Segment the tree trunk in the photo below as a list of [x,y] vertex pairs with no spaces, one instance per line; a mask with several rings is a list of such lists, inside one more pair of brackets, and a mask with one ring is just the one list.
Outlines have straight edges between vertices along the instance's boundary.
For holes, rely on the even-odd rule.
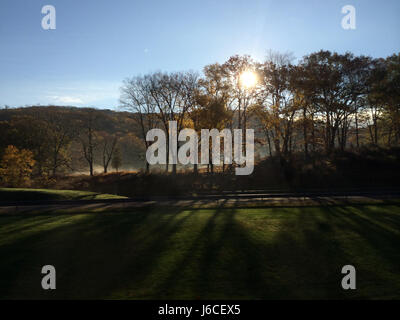
[[268,129],[266,129],[266,133],[268,145],[270,157],[272,157],[272,147],[270,138]]
[[309,158],[308,157],[308,146],[307,129],[306,111],[306,108],[303,108],[303,133],[304,145],[305,159]]
[[358,113],[356,112],[355,116],[356,136],[356,143],[358,149],[359,147],[359,133],[358,118]]

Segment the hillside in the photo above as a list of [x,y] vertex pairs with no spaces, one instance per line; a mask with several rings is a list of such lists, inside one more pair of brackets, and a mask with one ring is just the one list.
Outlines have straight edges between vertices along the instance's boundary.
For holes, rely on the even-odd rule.
[[[92,112],[96,120],[95,129],[99,136],[106,135],[112,137],[118,137],[118,144],[121,150],[122,156],[122,165],[121,170],[134,170],[144,166],[143,157],[139,154],[143,153],[144,149],[140,139],[138,138],[139,134],[133,113],[119,111],[57,106],[34,106],[30,107],[0,109],[0,152],[2,153],[6,146],[12,144],[20,148],[33,149],[39,149],[38,142],[47,140],[49,137],[44,129],[39,126],[46,121],[57,121],[58,126],[69,127],[73,138],[68,146],[68,152],[70,156],[68,165],[64,167],[62,172],[69,173],[87,173],[87,164],[83,158],[82,152],[78,137],[82,130],[82,122],[88,111]],[[95,168],[98,173],[103,171],[101,160],[101,147],[99,144],[95,160]]]

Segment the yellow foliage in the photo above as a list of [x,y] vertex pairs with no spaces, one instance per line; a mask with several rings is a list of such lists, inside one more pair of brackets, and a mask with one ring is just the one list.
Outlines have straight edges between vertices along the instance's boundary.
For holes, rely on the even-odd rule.
[[3,183],[8,186],[16,187],[25,186],[29,184],[33,166],[34,166],[35,162],[33,158],[33,154],[31,151],[24,149],[20,150],[16,147],[10,144],[5,150],[4,154],[1,161],[0,176]]

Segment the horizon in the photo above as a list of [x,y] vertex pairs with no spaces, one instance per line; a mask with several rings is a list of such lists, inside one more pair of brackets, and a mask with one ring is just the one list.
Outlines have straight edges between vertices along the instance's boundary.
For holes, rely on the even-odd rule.
[[[211,1],[195,2],[174,1],[168,4],[158,1],[151,3],[140,1],[131,2],[125,0],[114,3],[107,1],[87,1],[83,3],[75,3],[56,0],[49,2],[37,1],[33,2],[4,0],[0,6],[0,35],[3,47],[0,63],[3,77],[0,81],[0,106],[20,107],[39,105],[90,107],[101,109],[118,110],[121,82],[126,78],[159,70],[167,72],[186,70],[193,70],[201,73],[204,66],[214,63],[222,63],[235,54],[247,54],[261,62],[269,50],[281,52],[292,52],[296,59],[301,59],[304,55],[321,50],[327,50],[343,53],[348,51],[354,54],[385,58],[400,51],[400,23],[397,17],[400,12],[400,2],[392,0],[381,3],[376,0],[368,2],[331,0],[322,2],[313,0],[301,2],[290,0],[280,3],[273,1],[254,1],[247,3],[235,0],[216,3]],[[345,30],[341,27],[342,7],[349,4],[356,8],[356,30]],[[49,4],[56,8],[56,30],[42,30],[41,19],[46,15],[41,13],[42,7]]]

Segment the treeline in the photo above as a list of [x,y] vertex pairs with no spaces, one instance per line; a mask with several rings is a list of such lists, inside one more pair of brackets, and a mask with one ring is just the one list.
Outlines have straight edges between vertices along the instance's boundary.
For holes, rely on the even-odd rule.
[[147,131],[161,125],[168,133],[168,121],[175,120],[178,125],[178,131],[187,126],[196,130],[216,128],[253,128],[257,130],[258,136],[257,142],[261,144],[264,154],[274,155],[282,159],[289,159],[293,153],[302,153],[306,158],[315,153],[331,154],[335,149],[346,150],[359,148],[364,145],[372,145],[384,147],[399,146],[400,136],[400,54],[395,54],[386,58],[375,59],[365,56],[356,56],[350,53],[340,54],[327,51],[321,51],[304,56],[298,63],[294,63],[290,54],[270,53],[263,63],[255,61],[249,56],[233,56],[224,63],[205,66],[202,76],[194,72],[152,73],[142,76],[136,76],[125,80],[122,88],[121,105],[139,116],[136,119],[144,147],[148,147],[146,136]]
[[124,112],[118,112],[85,108],[46,106],[32,107],[0,110],[0,151],[3,182],[20,181],[30,173],[34,178],[45,180],[60,175],[73,172],[89,172],[92,176],[96,167],[98,172],[107,172],[112,167],[116,170],[121,169],[125,160],[131,167],[142,163],[141,155],[143,151],[136,134],[134,115]]
[[[117,171],[122,168],[143,167],[150,170],[145,158],[145,151],[150,144],[146,140],[146,133],[153,128],[162,128],[168,133],[168,121],[177,121],[178,130],[191,127],[200,133],[200,129],[247,128],[255,129],[257,160],[270,156],[287,168],[294,159],[315,159],[320,156],[328,157],[336,151],[356,151],[366,147],[374,146],[388,149],[400,145],[400,53],[383,59],[321,51],[306,56],[295,63],[290,54],[270,53],[263,62],[254,61],[250,56],[232,56],[225,62],[205,66],[202,74],[194,72],[155,72],[126,79],[121,86],[120,106],[124,112],[84,108],[58,107],[53,106],[9,109],[0,110],[0,155],[3,161],[0,165],[3,182],[12,179],[3,175],[13,172],[12,176],[30,175],[44,179],[73,172],[108,172],[112,165]],[[24,168],[13,168],[17,163],[25,163]],[[206,170],[215,171],[211,164]],[[172,168],[174,173],[178,170],[175,164]],[[196,164],[192,170],[198,171]],[[171,166],[164,167],[168,171]]]

